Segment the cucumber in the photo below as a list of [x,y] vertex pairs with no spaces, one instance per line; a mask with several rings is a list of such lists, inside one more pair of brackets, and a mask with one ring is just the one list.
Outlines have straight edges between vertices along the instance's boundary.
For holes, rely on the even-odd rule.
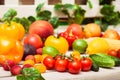
[[99,67],[111,68],[115,66],[115,61],[106,54],[104,53],[95,53],[97,54],[93,54],[89,56],[97,63]]
[[92,65],[91,70],[97,72],[99,71],[99,67],[97,63],[91,58],[92,62]]
[[116,57],[108,55],[108,56],[114,60],[115,62],[115,66],[120,66],[120,59]]

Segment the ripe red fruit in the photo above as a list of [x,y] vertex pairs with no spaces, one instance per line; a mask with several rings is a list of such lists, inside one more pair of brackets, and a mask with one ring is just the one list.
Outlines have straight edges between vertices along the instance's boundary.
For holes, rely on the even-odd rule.
[[117,57],[117,51],[115,49],[111,49],[108,51],[108,55],[112,56]]
[[36,48],[36,49],[39,48],[43,47],[43,43],[41,37],[39,35],[35,34],[29,34],[25,37],[24,42],[24,44],[30,44]]
[[37,50],[36,48],[36,53],[41,55],[42,53],[42,48],[38,48]]
[[47,21],[43,20],[39,20],[34,22],[30,25],[29,30],[29,34],[38,34],[44,41],[50,34],[51,36],[54,32],[54,29],[52,25]]
[[22,67],[20,65],[16,65],[12,67],[11,70],[12,75],[17,75],[21,73]]
[[117,52],[117,56],[120,60],[120,49],[118,49]]
[[12,60],[8,60],[3,63],[2,64],[3,69],[7,71],[9,71],[11,68],[12,67],[17,64]]
[[69,33],[72,31],[72,33],[73,35],[78,37],[79,38],[83,38],[83,33],[82,26],[78,24],[72,24],[70,25],[69,25],[66,31]]

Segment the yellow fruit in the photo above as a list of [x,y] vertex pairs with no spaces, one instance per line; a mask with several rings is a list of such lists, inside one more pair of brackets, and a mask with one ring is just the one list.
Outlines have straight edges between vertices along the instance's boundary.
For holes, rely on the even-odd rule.
[[34,54],[35,62],[36,63],[40,63],[42,58],[42,55],[38,54],[36,54],[35,56]]
[[30,60],[26,60],[22,63],[24,64],[22,65],[29,64],[32,66],[36,65],[35,64],[35,62],[33,60],[29,59]]
[[80,58],[80,54],[79,51],[75,51],[71,52],[71,55],[72,57],[77,59],[80,60],[81,56]]
[[86,51],[87,51],[88,54],[103,53],[107,53],[107,51],[108,51],[110,47],[107,41],[101,38],[96,38],[94,39],[90,42],[89,43]]
[[35,65],[34,64],[34,68],[38,69],[40,73],[42,73],[46,72],[46,66],[44,64],[40,63]]

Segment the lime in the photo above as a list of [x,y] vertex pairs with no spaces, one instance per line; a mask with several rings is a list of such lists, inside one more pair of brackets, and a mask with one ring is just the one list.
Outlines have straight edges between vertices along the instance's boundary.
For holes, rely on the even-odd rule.
[[73,50],[78,51],[81,53],[84,53],[85,52],[88,45],[86,41],[82,39],[78,39],[74,41],[72,45]]
[[44,48],[43,46],[42,53],[43,54],[45,54],[53,56],[53,57],[57,55],[58,53],[59,55],[59,52],[55,47],[51,46],[45,46]]

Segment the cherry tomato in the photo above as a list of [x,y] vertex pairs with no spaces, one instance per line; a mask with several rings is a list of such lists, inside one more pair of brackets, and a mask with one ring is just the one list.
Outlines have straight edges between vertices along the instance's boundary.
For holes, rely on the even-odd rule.
[[68,32],[64,31],[66,32],[61,32],[59,35],[63,37],[68,41],[69,47],[70,49],[72,46],[72,42],[73,44],[74,40],[78,38],[78,37],[72,34],[72,30],[71,32]]
[[65,59],[57,59],[55,62],[55,69],[58,71],[62,72],[67,70],[68,61]]
[[120,58],[120,49],[118,49],[117,52],[117,57]]
[[81,58],[80,63],[81,61],[82,71],[89,71],[91,69],[92,65],[92,61],[89,57],[83,58],[85,57]]
[[57,55],[53,58],[56,60],[58,60],[62,58],[62,55]]
[[52,56],[46,56],[43,61],[43,63],[46,67],[48,70],[55,68],[54,67],[55,60],[54,60]]
[[81,70],[81,64],[79,60],[71,60],[73,61],[69,61],[68,64],[68,72],[69,72],[73,74],[78,74]]
[[113,49],[112,49],[108,51],[108,55],[112,56],[117,57],[117,51]]

